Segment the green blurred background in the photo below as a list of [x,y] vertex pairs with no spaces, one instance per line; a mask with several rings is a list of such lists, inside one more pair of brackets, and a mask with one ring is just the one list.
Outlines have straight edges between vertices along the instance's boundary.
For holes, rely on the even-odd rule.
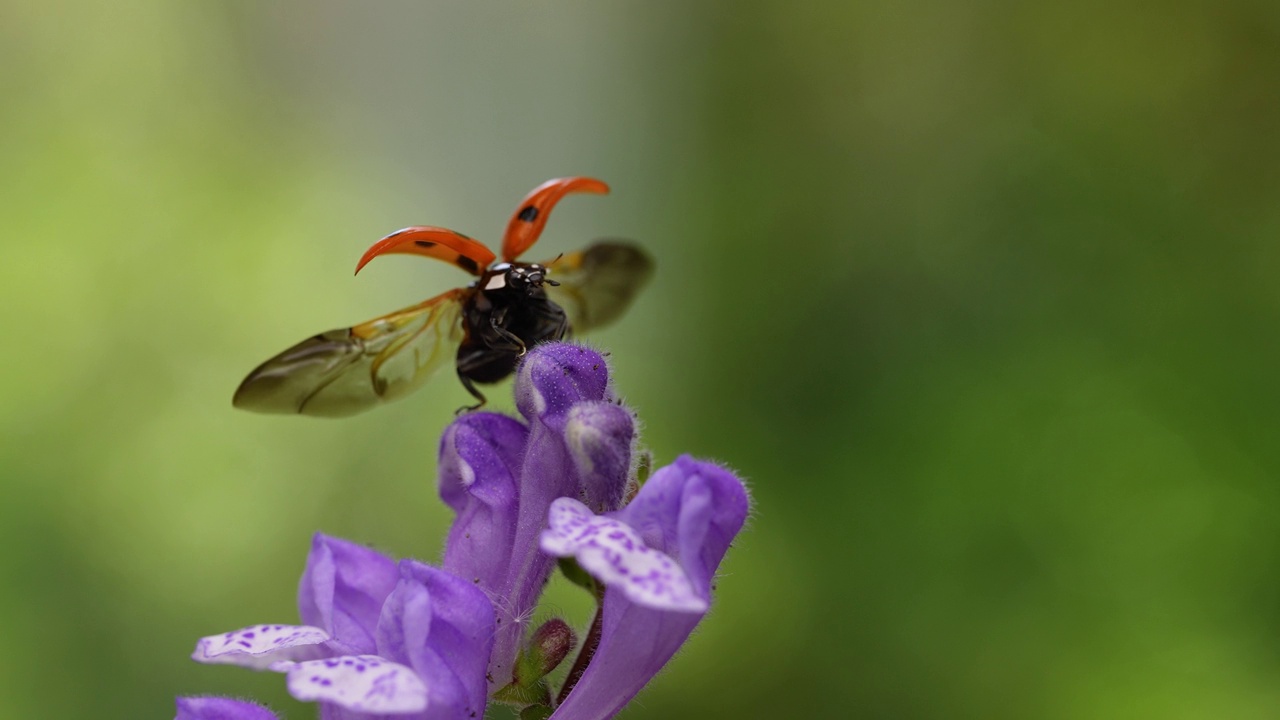
[[[758,512],[725,564],[715,611],[625,718],[1272,718],[1280,716],[1280,379],[1280,248],[1280,5],[1264,0],[1043,3],[860,0],[856,2],[380,3],[12,0],[0,6],[0,303],[5,341],[0,386],[0,718],[171,718],[173,695],[213,691],[265,699],[297,720],[314,712],[286,698],[280,677],[189,662],[196,637],[257,622],[295,620],[294,592],[310,534],[318,529],[433,561],[450,518],[433,491],[436,437],[467,394],[448,376],[397,405],[343,422],[256,416],[231,410],[230,392],[254,364],[308,334],[385,313],[463,282],[456,269],[413,258],[381,260],[353,279],[353,263],[371,241],[404,224],[437,224],[495,242],[520,196],[545,178],[582,173],[610,181],[613,195],[565,201],[538,247],[548,257],[605,234],[636,238],[658,258],[658,276],[626,319],[590,341],[612,351],[618,388],[643,416],[646,442],[662,462],[684,451],[725,460],[751,479]],[[547,605],[583,622],[581,598],[557,586]]]

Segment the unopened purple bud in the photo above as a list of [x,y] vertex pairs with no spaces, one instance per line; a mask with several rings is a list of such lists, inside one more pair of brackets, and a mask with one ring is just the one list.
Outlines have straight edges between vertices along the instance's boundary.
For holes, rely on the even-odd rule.
[[633,415],[625,408],[609,401],[581,402],[569,411],[564,433],[571,459],[579,474],[584,502],[596,513],[612,511],[620,507],[631,468],[635,423]]
[[591,348],[565,343],[545,343],[530,350],[518,369],[515,386],[517,408],[528,419],[540,418],[544,421],[561,418],[575,403],[608,399],[610,395],[608,385],[608,368],[603,356]]

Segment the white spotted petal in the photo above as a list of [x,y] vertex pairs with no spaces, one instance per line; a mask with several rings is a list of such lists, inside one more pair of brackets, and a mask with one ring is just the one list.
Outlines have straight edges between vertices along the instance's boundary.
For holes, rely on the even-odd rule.
[[544,552],[561,557],[573,556],[586,571],[608,586],[618,587],[634,603],[654,609],[695,613],[706,612],[708,602],[698,595],[683,568],[669,556],[648,546],[634,529],[622,522],[608,517],[594,515],[588,507],[573,498],[559,498],[552,503],[549,513],[549,528],[542,533],[540,543]]
[[300,700],[332,703],[355,712],[379,714],[395,714],[420,712],[426,709],[428,702],[427,688],[422,679],[410,668],[373,655],[357,655],[315,660],[294,664],[288,668],[287,683],[290,694]]
[[276,625],[257,625],[226,633],[205,637],[199,640],[192,657],[196,661],[209,664],[233,664],[256,669],[275,669],[273,665],[314,658],[323,653],[322,644],[329,640],[331,636],[322,629],[310,626]]

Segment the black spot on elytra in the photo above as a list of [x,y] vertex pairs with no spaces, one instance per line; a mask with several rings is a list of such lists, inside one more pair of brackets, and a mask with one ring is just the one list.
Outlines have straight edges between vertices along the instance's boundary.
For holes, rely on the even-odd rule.
[[413,242],[417,246],[422,248],[427,249],[434,247],[438,244],[430,241],[417,240]]
[[469,273],[477,274],[479,269],[478,264],[474,259],[464,256],[459,256],[454,263]]
[[529,205],[520,210],[517,216],[518,219],[525,222],[532,222],[536,220],[539,214],[538,208],[532,205]]

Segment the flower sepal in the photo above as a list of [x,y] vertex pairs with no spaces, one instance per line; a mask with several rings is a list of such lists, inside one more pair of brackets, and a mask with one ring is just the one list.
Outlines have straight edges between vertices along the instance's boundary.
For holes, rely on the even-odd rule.
[[540,680],[528,687],[521,686],[514,681],[495,692],[492,697],[493,700],[511,706],[523,708],[529,706],[544,705],[548,706],[551,701],[550,689],[545,681]]
[[554,712],[550,706],[544,705],[531,705],[523,709],[519,716],[519,720],[548,720]]
[[494,700],[522,707],[534,704],[550,705],[551,699],[550,690],[544,678],[558,667],[577,645],[576,635],[564,620],[555,617],[539,627],[521,650],[514,666],[512,682],[495,693]]
[[534,632],[527,645],[521,650],[514,668],[513,682],[526,687],[541,679],[558,667],[574,648],[577,643],[576,635],[566,622],[559,618],[553,618],[542,625]]
[[634,494],[643,486],[653,472],[653,466],[654,460],[652,451],[646,449],[641,451],[637,455],[637,461],[631,488],[632,491],[626,499],[624,505],[628,503],[634,498]]
[[558,558],[558,567],[562,575],[573,584],[585,589],[598,603],[603,596],[604,585],[582,567],[573,556]]

